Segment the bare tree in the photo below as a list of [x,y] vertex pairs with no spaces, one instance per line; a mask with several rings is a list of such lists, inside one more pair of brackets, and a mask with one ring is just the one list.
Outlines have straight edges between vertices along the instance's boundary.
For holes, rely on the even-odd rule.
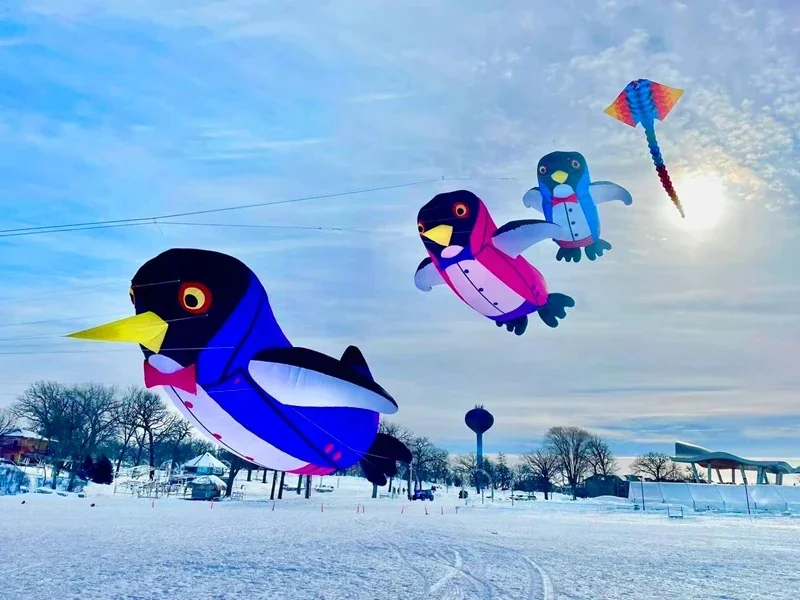
[[155,470],[155,462],[156,443],[170,426],[174,426],[175,416],[169,412],[161,397],[154,393],[142,388],[137,388],[129,391],[136,406],[136,417],[138,424],[146,439],[149,451],[149,478],[154,480]]
[[59,474],[65,462],[70,464],[69,490],[73,487],[84,457],[91,454],[114,435],[116,402],[114,388],[96,384],[90,384],[67,387],[52,381],[40,381],[31,385],[18,399],[14,407],[15,414],[27,420],[40,435],[47,438],[52,449],[53,475],[52,488],[56,488]]
[[478,485],[477,476],[477,454],[473,452],[454,456],[453,461],[453,470],[459,474],[463,484],[469,483],[470,486],[477,489]]
[[6,408],[0,408],[0,437],[4,436],[16,428],[17,417],[12,411]]
[[226,494],[229,499],[232,493],[235,479],[238,473],[244,468],[250,465],[250,463],[241,458],[237,455],[224,451],[221,456],[230,464],[230,467],[228,477],[226,483]]
[[59,474],[64,462],[65,456],[61,449],[70,446],[71,431],[75,430],[75,423],[70,420],[75,416],[70,397],[65,387],[53,381],[38,381],[33,384],[20,395],[12,408],[13,413],[18,417],[26,420],[36,430],[38,434],[48,439],[49,456],[52,466],[52,489],[56,488]]
[[559,457],[551,453],[544,449],[538,449],[522,455],[525,466],[527,466],[531,475],[539,486],[541,486],[545,500],[549,500],[549,495],[552,491],[554,479],[559,471],[561,463]]
[[110,439],[115,434],[117,407],[116,390],[112,387],[105,386],[98,384],[87,384],[73,387],[68,390],[73,398],[72,408],[79,413],[76,419],[82,426],[72,432],[69,456],[72,460],[72,465],[68,491],[72,491],[80,466],[83,457],[92,455],[97,450],[98,446]]
[[669,456],[662,453],[651,452],[637,457],[631,464],[631,471],[635,474],[643,477],[649,475],[657,482],[672,480],[683,480],[685,476],[679,466],[675,464]]
[[422,481],[428,478],[429,468],[434,461],[438,458],[437,451],[437,447],[426,437],[415,437],[410,441],[409,448],[412,454],[412,474],[416,488],[420,485]]
[[559,461],[559,468],[567,484],[571,487],[573,499],[577,499],[577,485],[589,469],[589,441],[592,437],[590,433],[582,428],[558,426],[550,428],[545,436],[546,446],[549,453],[555,455]]
[[121,465],[129,446],[134,439],[136,432],[139,427],[138,414],[138,407],[136,402],[140,389],[132,385],[127,391],[121,399],[117,407],[116,415],[117,431],[120,443],[115,468],[115,476],[118,476]]
[[616,461],[608,445],[603,439],[593,434],[588,441],[588,458],[589,466],[592,471],[593,475],[612,475],[616,473],[617,469]]

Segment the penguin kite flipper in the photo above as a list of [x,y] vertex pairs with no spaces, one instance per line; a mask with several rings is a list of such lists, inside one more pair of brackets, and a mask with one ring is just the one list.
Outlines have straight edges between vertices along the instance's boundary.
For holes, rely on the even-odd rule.
[[430,257],[425,257],[418,266],[414,276],[415,287],[420,290],[426,292],[431,291],[434,286],[446,284],[444,280]]
[[412,455],[409,449],[398,439],[386,434],[378,433],[371,447],[359,463],[366,477],[370,482],[379,486],[387,485],[387,477],[393,477],[397,475],[397,462],[411,463]]
[[597,181],[590,184],[590,192],[592,199],[596,205],[599,204],[617,200],[622,202],[627,206],[631,206],[633,199],[629,191],[615,183],[608,181]]
[[299,407],[324,407],[359,408],[385,414],[395,414],[398,409],[397,404],[388,392],[373,380],[362,354],[356,347],[348,348],[340,360],[310,349],[298,347],[274,348],[258,352],[248,365],[249,374],[257,385],[274,399],[283,404]]
[[523,199],[523,203],[526,207],[531,208],[543,213],[543,197],[539,188],[538,187],[534,187],[524,194]]
[[557,327],[559,323],[559,319],[566,319],[566,308],[570,308],[575,306],[574,299],[566,295],[558,293],[548,294],[548,299],[547,304],[539,308],[538,313],[542,321],[551,328]]
[[496,248],[510,257],[515,258],[532,245],[547,239],[558,239],[563,233],[562,228],[555,223],[543,220],[528,219],[512,221],[498,228],[492,236],[493,242]]

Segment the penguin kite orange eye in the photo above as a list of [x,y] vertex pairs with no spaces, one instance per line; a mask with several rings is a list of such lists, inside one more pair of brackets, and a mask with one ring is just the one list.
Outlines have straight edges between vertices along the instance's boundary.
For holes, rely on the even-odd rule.
[[577,169],[580,168],[581,165],[579,161],[575,159],[572,159],[570,164],[573,169]]
[[547,168],[545,165],[541,165],[538,170],[539,170],[539,173],[543,175],[547,173]]
[[469,214],[469,210],[466,204],[462,203],[456,203],[453,207],[453,212],[456,217],[460,218],[464,218]]
[[183,309],[192,314],[204,314],[210,309],[212,297],[210,290],[204,285],[200,283],[192,282],[181,285],[179,293],[179,303]]
[[421,221],[419,222],[418,223],[418,232],[421,234],[425,232],[425,227]]

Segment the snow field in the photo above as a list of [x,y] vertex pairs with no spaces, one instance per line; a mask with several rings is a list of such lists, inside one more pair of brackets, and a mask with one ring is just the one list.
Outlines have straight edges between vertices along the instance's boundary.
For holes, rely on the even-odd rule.
[[[363,600],[368,599],[564,599],[607,600],[620,598],[693,600],[698,599],[756,600],[795,599],[800,588],[800,518],[692,515],[672,522],[664,514],[609,510],[600,503],[560,502],[498,503],[455,509],[457,502],[449,498],[428,502],[369,498],[370,484],[342,479],[337,492],[313,495],[310,501],[289,491],[273,508],[268,499],[210,502],[105,496],[91,485],[85,498],[30,494],[0,498],[0,597],[115,599],[198,598]],[[258,482],[248,497],[257,497]]]

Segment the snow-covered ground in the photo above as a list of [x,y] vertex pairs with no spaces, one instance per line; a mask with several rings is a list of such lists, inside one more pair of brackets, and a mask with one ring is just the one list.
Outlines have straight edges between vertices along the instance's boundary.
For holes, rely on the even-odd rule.
[[416,599],[586,599],[720,600],[797,599],[800,588],[800,519],[779,516],[689,515],[683,520],[669,520],[663,512],[634,512],[626,502],[509,501],[463,506],[452,489],[432,502],[409,502],[403,499],[370,499],[371,485],[361,480],[324,478],[336,491],[307,499],[289,491],[274,505],[268,498],[270,484],[236,482],[245,486],[245,500],[213,503],[161,498],[156,500],[109,495],[110,489],[90,484],[84,497],[34,494],[0,497],[0,597],[109,599],[113,598],[329,600]]

